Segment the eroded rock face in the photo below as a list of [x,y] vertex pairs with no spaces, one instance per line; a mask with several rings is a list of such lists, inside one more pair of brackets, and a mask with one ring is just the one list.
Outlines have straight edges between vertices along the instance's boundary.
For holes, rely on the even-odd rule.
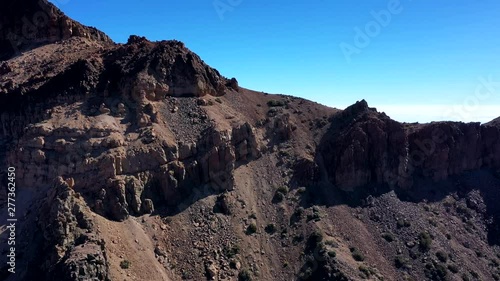
[[[54,107],[63,103],[83,102],[89,104],[88,115],[118,115],[125,117],[127,113],[134,114],[138,125],[142,127],[150,126],[157,121],[158,113],[152,103],[165,101],[167,97],[186,97],[221,96],[230,91],[234,91],[232,82],[226,86],[228,80],[216,70],[208,66],[195,54],[186,48],[181,42],[175,41],[150,42],[145,39],[130,40],[130,44],[120,45],[95,44],[84,40],[69,39],[60,44],[68,44],[68,48],[73,48],[71,55],[62,56],[58,61],[64,61],[56,68],[39,69],[55,63],[50,56],[42,59],[34,65],[26,64],[26,60],[38,59],[36,54],[30,54],[28,58],[15,58],[4,63],[2,68],[5,75],[0,76],[0,106],[2,126],[0,130],[0,137],[7,136],[19,137],[26,126],[50,118]],[[10,73],[10,64],[27,71]],[[61,53],[65,46],[58,46],[56,52],[50,48],[46,51]],[[112,97],[117,97],[120,102],[109,104]],[[31,73],[38,76],[34,79],[27,78]],[[173,113],[179,109],[172,108]],[[91,55],[85,56],[85,51]]]
[[58,9],[52,4],[45,0],[7,0],[2,3],[2,9],[0,13],[0,60],[5,60],[21,52],[41,45],[58,41],[72,37],[82,37],[107,43],[112,44],[112,40],[102,32],[94,28],[85,26],[67,17]]
[[391,181],[390,177],[398,174],[405,169],[404,161],[399,162],[399,157],[404,157],[407,153],[407,137],[401,124],[385,116],[378,114],[374,110],[369,108],[364,100],[348,108],[332,120],[332,125],[324,139],[320,149],[322,164],[327,170],[330,181],[334,182],[340,189],[351,190],[355,188],[372,182],[377,183],[385,183]]
[[450,175],[454,175],[459,174],[465,171],[478,169],[483,167],[482,138],[480,123],[471,123],[467,124],[446,122],[447,123],[437,123],[425,126],[417,131],[409,134],[410,147],[409,162],[413,168],[413,173],[421,176],[430,177],[436,180],[441,180],[445,179]]
[[133,37],[127,44],[119,47],[111,53],[106,59],[109,63],[107,68],[111,70],[109,79],[111,86],[115,86],[125,92],[130,92],[131,96],[137,101],[146,99],[155,101],[163,99],[166,95],[175,97],[190,96],[201,97],[206,95],[219,96],[223,95],[228,87],[232,87],[235,83],[228,83],[226,78],[222,77],[218,71],[205,64],[200,57],[188,50],[183,43],[176,41],[165,41],[154,43],[148,41],[144,38]]
[[[123,169],[110,178],[101,190],[95,190],[92,196],[96,198],[95,210],[114,219],[119,220],[125,219],[129,214],[138,215],[151,212],[153,205],[160,205],[176,206],[180,201],[193,194],[192,188],[208,185],[215,193],[234,189],[233,171],[237,161],[261,156],[256,147],[255,135],[252,133],[253,129],[249,124],[234,129],[233,133],[210,130],[200,137],[199,142],[192,144],[180,144],[170,150],[180,153],[172,153],[174,158],[170,159],[163,153],[158,154],[158,157],[152,157],[154,149],[144,152],[142,161],[139,154],[130,154],[126,157],[117,159],[122,164],[116,164]],[[231,135],[237,136],[236,142],[232,142]],[[242,144],[246,145],[246,149],[241,149]],[[147,163],[146,166],[140,167],[141,163]],[[239,159],[235,153],[240,148],[238,153]]]
[[44,239],[43,252],[44,258],[39,260],[42,262],[41,267],[46,274],[47,280],[108,280],[108,264],[107,257],[104,250],[104,242],[98,238],[91,219],[89,216],[90,210],[86,205],[82,198],[75,193],[68,184],[68,182],[59,177],[55,182],[53,187],[48,193],[46,198],[41,207],[38,225],[42,232]]
[[[3,62],[0,68],[0,105],[1,117],[0,140],[13,148],[0,159],[3,164],[6,159],[20,170],[18,181],[28,188],[49,186],[54,178],[61,176],[74,178],[74,187],[88,198],[92,209],[113,219],[122,220],[130,214],[136,215],[149,212],[158,204],[172,204],[189,194],[192,186],[209,185],[220,191],[232,189],[234,184],[232,174],[236,162],[258,157],[257,144],[252,127],[248,124],[230,131],[204,130],[210,126],[206,112],[199,108],[202,104],[180,108],[173,97],[187,97],[220,96],[238,87],[236,79],[230,80],[223,77],[178,41],[151,42],[143,37],[131,36],[126,45],[114,45],[105,35],[70,20],[52,5],[44,0],[39,2],[24,0],[7,4],[15,12],[2,19],[9,23],[1,31],[23,35],[18,19],[25,16],[31,17],[39,7],[51,18],[50,22],[35,29],[32,40],[15,48],[27,49],[42,44],[45,52],[53,52],[52,57],[35,51],[21,58],[16,57]],[[181,126],[181,135],[192,138],[190,143],[178,143],[171,131]],[[6,59],[10,55],[4,39],[0,47]],[[62,64],[47,69],[43,66],[54,65],[56,60]],[[60,104],[71,105],[70,112]],[[70,52],[60,58],[53,55]],[[8,143],[11,138],[16,139],[16,143]],[[42,76],[28,77],[42,72]],[[64,40],[57,44],[48,44],[60,40]],[[19,73],[16,68],[27,70]],[[34,60],[34,65],[25,62]]]
[[249,160],[252,158],[259,158],[260,154],[257,141],[255,134],[254,129],[249,123],[246,123],[241,126],[233,129],[232,134],[232,143],[235,148],[235,153],[236,161],[245,160]]
[[[19,173],[18,182],[26,187],[36,188],[50,185],[52,180],[60,176],[72,178],[71,185],[88,199],[90,207],[98,213],[116,220],[126,219],[130,215],[139,215],[152,212],[155,206],[175,206],[183,198],[191,196],[193,188],[208,186],[215,192],[234,189],[233,171],[238,163],[260,157],[254,128],[248,122],[235,127],[230,131],[220,131],[213,127],[201,132],[197,140],[191,143],[175,142],[164,133],[155,133],[155,126],[142,127],[137,120],[129,126],[122,126],[120,121],[123,117],[117,112],[106,113],[95,116],[85,116],[75,115],[82,121],[59,124],[50,122],[38,123],[27,128],[15,148],[7,155],[9,162],[16,166]],[[138,130],[127,137],[125,131]],[[67,115],[66,111],[57,114]]]
[[386,184],[394,188],[411,188],[415,177],[430,178],[437,181],[446,179],[450,176],[460,174],[464,172],[484,168],[498,169],[500,165],[499,157],[500,151],[498,142],[499,128],[490,124],[482,125],[475,123],[442,122],[419,125],[405,125],[392,120],[384,114],[369,108],[365,101],[361,101],[350,107],[333,118],[330,130],[324,137],[319,152],[322,156],[318,158],[327,171],[329,180],[343,190],[351,190],[371,183]]

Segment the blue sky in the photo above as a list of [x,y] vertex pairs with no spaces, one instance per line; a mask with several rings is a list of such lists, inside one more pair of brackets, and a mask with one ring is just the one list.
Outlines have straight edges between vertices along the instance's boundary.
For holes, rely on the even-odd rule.
[[66,14],[87,25],[96,26],[118,42],[125,42],[130,34],[142,35],[151,40],[176,39],[181,41],[224,75],[237,78],[241,86],[261,91],[299,96],[330,106],[342,108],[362,99],[397,120],[426,122],[432,120],[488,121],[500,115],[500,2],[496,0],[464,0],[446,1],[424,0],[328,0],[292,1],[246,0],[151,0],[147,1],[109,0],[53,0]]

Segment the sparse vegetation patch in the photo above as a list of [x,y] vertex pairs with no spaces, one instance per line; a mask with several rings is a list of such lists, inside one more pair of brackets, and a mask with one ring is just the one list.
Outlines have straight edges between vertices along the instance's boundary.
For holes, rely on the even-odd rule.
[[365,260],[365,256],[356,248],[355,247],[351,247],[350,249],[352,256],[355,261],[361,262]]
[[127,269],[131,266],[131,262],[127,260],[122,260],[120,263],[120,267],[123,269]]

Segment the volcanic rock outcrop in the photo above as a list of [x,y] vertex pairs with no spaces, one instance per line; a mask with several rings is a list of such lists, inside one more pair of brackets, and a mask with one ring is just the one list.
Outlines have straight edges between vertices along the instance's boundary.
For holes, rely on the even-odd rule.
[[95,28],[84,26],[66,16],[52,4],[45,0],[7,0],[2,2],[2,10],[0,14],[0,61],[8,59],[25,51],[45,44],[67,39],[71,37],[80,37],[100,41],[104,43],[113,44],[112,40],[105,34]]
[[[457,274],[482,280],[500,276],[498,239],[500,214],[496,203],[500,186],[500,125],[498,119],[486,124],[450,122],[419,124],[400,123],[370,107],[364,99],[341,111],[298,98],[252,91],[241,87],[235,78],[227,79],[177,40],[152,42],[141,36],[131,36],[126,44],[114,44],[104,33],[73,21],[45,0],[8,0],[0,12],[0,177],[5,184],[7,167],[14,167],[19,204],[19,275],[1,274],[1,280],[206,280],[266,280],[356,280],[360,277],[375,280],[411,280],[412,275],[419,280],[446,280],[446,274]],[[0,191],[0,206],[7,207],[7,188]],[[397,197],[403,194],[416,194],[410,199]]]
[[400,188],[407,189],[412,187],[413,180],[417,178],[430,178],[437,181],[446,179],[450,176],[460,174],[464,172],[485,168],[500,169],[500,148],[499,144],[500,128],[491,124],[444,122],[436,122],[428,124],[402,124],[392,120],[383,113],[379,113],[374,109],[368,107],[367,103],[363,100],[347,108],[341,113],[332,118],[332,124],[329,130],[325,135],[319,148],[320,158],[327,170],[329,180],[338,187],[345,190],[350,190],[370,184],[386,184],[393,188]]

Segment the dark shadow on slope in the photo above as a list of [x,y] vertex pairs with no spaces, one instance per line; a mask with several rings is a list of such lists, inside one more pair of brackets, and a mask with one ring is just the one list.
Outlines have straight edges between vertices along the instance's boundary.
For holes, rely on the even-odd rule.
[[[467,203],[467,208],[475,211],[481,215],[487,226],[488,236],[488,243],[491,245],[500,245],[500,205],[497,203],[500,202],[500,180],[494,171],[485,169],[482,170],[466,172],[460,175],[451,177],[445,181],[434,182],[428,179],[417,181],[412,189],[407,191],[401,190],[395,190],[400,200],[412,202],[416,203],[425,201],[430,202],[440,202],[447,196],[451,194],[455,194],[461,199],[465,199]],[[480,197],[472,197],[475,191],[479,191]],[[477,206],[482,203],[486,206],[485,210]]]
[[[455,140],[468,133],[477,131],[479,124],[472,124],[468,127],[463,123],[446,122],[421,126],[404,124],[397,122],[369,107],[365,101],[360,101],[330,118],[330,127],[321,140],[317,148],[314,161],[303,161],[294,167],[295,174],[290,186],[308,186],[307,191],[303,194],[301,203],[303,207],[318,205],[332,206],[339,205],[347,205],[351,207],[370,206],[372,199],[394,190],[399,200],[413,202],[440,202],[449,195],[456,194],[462,198],[466,198],[472,190],[478,190],[486,207],[481,217],[488,227],[488,243],[499,245],[499,231],[500,211],[497,203],[500,199],[500,180],[494,177],[493,172],[486,169],[464,172],[456,176],[451,176],[445,181],[435,182],[431,179],[434,171],[427,166],[426,160],[440,161],[439,157],[432,158],[429,154],[440,150],[440,144],[454,152],[450,161],[472,161],[470,155],[463,155],[463,160],[460,153],[466,151],[463,147],[464,140]],[[435,139],[434,129],[446,134],[448,141]],[[433,150],[425,145],[416,145],[420,138],[428,142],[434,142]],[[407,163],[407,177],[401,177],[401,163]],[[491,138],[489,146],[495,146],[494,132],[484,136]],[[412,153],[421,152],[423,159],[414,158]],[[492,160],[482,165],[495,165]],[[475,153],[478,148],[474,146],[471,153]],[[410,186],[404,190],[402,186]],[[420,136],[415,132],[421,132]],[[478,152],[480,158],[482,152]]]
[[[488,241],[489,245],[500,245],[500,203],[500,178],[491,170],[484,169],[476,171],[467,172],[460,175],[451,177],[447,180],[435,182],[430,179],[415,179],[413,187],[409,190],[395,189],[394,192],[399,200],[415,203],[427,202],[436,203],[443,201],[448,195],[452,195],[467,202],[467,209],[465,212],[473,211],[480,215],[481,219],[487,227]],[[347,205],[354,208],[370,206],[375,199],[393,190],[386,185],[380,185],[374,184],[362,186],[357,188],[353,191],[343,191],[328,182],[322,182],[309,185],[304,193],[302,193],[300,203],[302,207],[307,208],[317,205],[322,205],[328,207],[340,205]],[[472,197],[475,192],[481,195],[479,197]],[[477,207],[484,203],[485,209]]]

